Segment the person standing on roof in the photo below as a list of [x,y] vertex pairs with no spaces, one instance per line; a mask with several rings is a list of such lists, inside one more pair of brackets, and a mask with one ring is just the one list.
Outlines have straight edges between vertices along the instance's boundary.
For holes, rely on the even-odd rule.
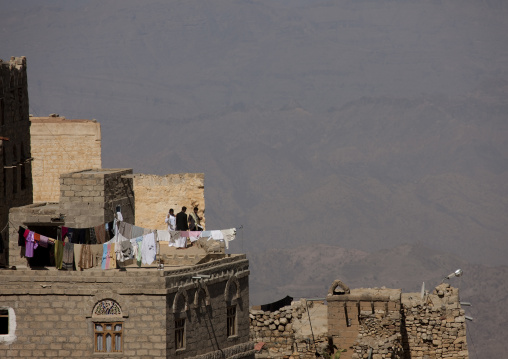
[[176,230],[179,231],[186,231],[189,229],[188,224],[186,211],[186,207],[184,206],[183,205],[181,212],[179,212],[176,216]]
[[203,228],[200,224],[200,220],[202,220],[202,217],[199,217],[198,212],[198,207],[194,207],[194,212],[190,213],[189,217],[188,215],[189,229],[191,231],[201,231],[204,229]]

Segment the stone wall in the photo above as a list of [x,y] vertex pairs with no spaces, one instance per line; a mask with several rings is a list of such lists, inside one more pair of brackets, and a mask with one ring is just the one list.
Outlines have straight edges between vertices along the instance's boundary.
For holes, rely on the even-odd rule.
[[87,228],[99,225],[113,220],[116,206],[120,205],[124,221],[130,223],[134,223],[135,219],[134,198],[132,179],[124,177],[132,174],[132,169],[96,169],[77,172],[62,174],[60,178],[60,207],[62,212],[65,216],[65,226],[75,228]]
[[[315,351],[322,352],[324,346],[327,341],[327,331],[326,320],[327,306],[322,302],[307,301],[303,299],[301,300],[292,302],[291,306],[286,306],[272,312],[251,308],[250,312],[251,340],[256,343],[263,343],[263,346],[256,352],[256,358],[281,358],[290,356],[305,359],[315,359]],[[306,311],[308,306],[312,322],[309,322],[309,313]],[[308,323],[312,323],[312,331],[310,324]]]
[[101,168],[101,126],[96,120],[68,120],[57,115],[46,117],[30,117],[31,152],[34,159],[32,164],[33,180],[33,202],[58,202],[60,195],[60,174],[95,168]]
[[[251,340],[257,343],[263,343],[256,353],[256,358],[314,358],[316,352],[325,358],[329,358],[329,339],[333,343],[335,355],[339,351],[341,359],[359,359],[370,358],[374,359],[397,358],[427,359],[446,358],[468,359],[468,354],[464,311],[460,307],[458,289],[442,284],[431,294],[425,294],[423,299],[419,293],[404,294],[398,289],[374,288],[351,290],[340,281],[335,281],[326,298],[326,304],[313,301],[307,314],[305,300],[297,302],[276,312],[267,312],[251,309]],[[320,325],[318,312],[313,308],[319,308],[320,304],[326,310],[327,320],[326,328]],[[313,332],[302,324],[310,312]]]
[[205,225],[204,173],[186,173],[184,174],[170,174],[163,176],[137,174],[133,176],[134,191],[136,196],[136,203],[135,203],[137,215],[135,225],[145,228],[158,229],[168,229],[164,221],[170,208],[174,209],[175,215],[180,211],[182,206],[186,206],[188,215],[196,205],[199,209],[199,216],[203,218],[200,224]]
[[29,106],[28,95],[26,57],[11,57],[9,61],[0,60],[0,233],[2,237],[0,245],[0,266],[7,266],[8,250],[8,232],[7,228],[8,218],[10,208],[32,203],[32,177],[30,143],[30,126],[28,110]]
[[[0,358],[35,358],[58,357],[89,358],[94,356],[132,358],[190,358],[211,359],[215,358],[236,359],[253,357],[253,345],[249,342],[248,301],[248,262],[244,255],[226,257],[209,263],[188,267],[180,267],[169,270],[145,269],[109,270],[91,269],[83,271],[31,270],[0,270],[2,293],[0,297],[0,309],[11,311],[8,319],[14,323],[10,336],[0,335]],[[121,353],[107,355],[94,353],[94,322],[123,322],[123,344]],[[174,315],[181,315],[186,318],[185,332],[186,338],[186,348],[175,350]],[[237,305],[237,334],[228,338],[226,331],[227,305]],[[109,315],[97,315],[93,310],[96,304],[104,300],[113,301],[119,305],[119,312]],[[193,279],[196,275],[205,273],[211,277],[204,279]]]
[[426,294],[422,300],[419,293],[403,294],[402,299],[405,327],[403,332],[405,344],[410,349],[411,359],[436,358],[448,358],[465,359],[469,358],[466,337],[466,324],[465,313],[460,304],[458,289],[450,287],[446,282],[436,287],[432,294]]

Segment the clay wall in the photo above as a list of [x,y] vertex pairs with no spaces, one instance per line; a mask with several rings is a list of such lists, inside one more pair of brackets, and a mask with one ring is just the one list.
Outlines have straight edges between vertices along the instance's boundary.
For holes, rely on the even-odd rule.
[[32,177],[30,143],[30,126],[28,108],[29,109],[26,64],[26,57],[11,57],[9,61],[0,60],[0,233],[2,237],[0,245],[0,266],[7,266],[8,250],[8,235],[7,228],[9,209],[15,207],[32,203]]
[[30,117],[31,152],[34,159],[32,164],[33,182],[33,202],[58,202],[60,195],[60,174],[95,168],[101,168],[101,126],[96,120],[68,120],[57,115],[47,117]]
[[167,229],[167,225],[164,221],[170,208],[173,208],[175,215],[181,210],[182,206],[186,206],[188,215],[196,205],[199,209],[199,216],[203,218],[200,224],[205,225],[204,173],[186,173],[184,174],[170,174],[163,176],[141,174],[137,174],[133,176],[134,191],[136,195],[136,203],[135,203],[137,215],[135,225],[145,228],[158,229]]

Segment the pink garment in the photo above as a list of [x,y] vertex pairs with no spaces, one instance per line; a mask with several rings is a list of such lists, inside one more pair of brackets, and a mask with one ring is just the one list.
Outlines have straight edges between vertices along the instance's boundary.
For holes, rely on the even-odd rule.
[[24,236],[25,240],[28,235],[30,231],[27,229],[25,229]]
[[189,231],[189,237],[191,242],[194,242],[198,240],[202,232],[200,231]]
[[32,258],[34,253],[34,251],[38,246],[34,239],[34,233],[33,231],[29,231],[25,243],[25,257],[30,258]]
[[191,232],[187,231],[181,231],[180,234],[181,237],[187,237],[191,236],[188,234]]
[[47,248],[48,246],[48,237],[41,235],[40,234],[40,239],[39,243],[42,247]]

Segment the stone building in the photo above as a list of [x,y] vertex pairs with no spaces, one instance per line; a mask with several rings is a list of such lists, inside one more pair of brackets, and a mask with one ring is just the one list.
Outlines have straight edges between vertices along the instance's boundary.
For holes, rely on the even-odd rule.
[[60,200],[56,203],[37,203],[11,209],[11,224],[9,260],[10,269],[0,271],[1,292],[0,299],[0,357],[12,358],[67,357],[88,358],[92,356],[132,358],[187,358],[214,359],[218,357],[235,359],[253,358],[254,350],[249,338],[249,287],[248,283],[249,265],[245,255],[225,255],[224,246],[214,247],[208,243],[182,250],[158,243],[157,260],[152,264],[139,267],[129,263],[107,270],[100,268],[100,258],[92,268],[79,270],[76,257],[75,264],[76,270],[57,270],[48,248],[37,248],[33,257],[27,259],[16,241],[18,225],[40,234],[55,238],[62,226],[84,228],[113,220],[113,208],[120,206],[125,222],[135,223],[135,213],[132,169],[101,169],[82,171],[61,175]]
[[[40,245],[29,256],[18,241],[18,230],[20,226],[43,236],[58,238],[63,226],[81,229],[111,222],[119,206],[124,222],[136,224],[136,208],[150,208],[155,198],[175,206],[198,206],[204,212],[203,174],[188,174],[149,178],[133,176],[132,169],[103,169],[100,165],[100,126],[92,121],[68,121],[59,117],[32,119],[33,150],[37,164],[37,202],[33,204],[30,131],[25,58],[11,58],[9,63],[0,62],[0,148],[3,164],[0,176],[0,222],[3,238],[0,249],[0,307],[0,358],[93,357],[110,358],[169,358],[230,359],[253,358],[254,350],[249,338],[248,310],[249,306],[249,264],[245,255],[224,254],[224,246],[200,240],[196,246],[180,250],[157,242],[156,261],[139,266],[128,261],[106,270],[101,268],[101,255],[97,252],[89,267],[78,266],[77,257],[66,270],[56,269],[53,247]],[[77,152],[68,148],[78,138],[84,142],[79,150],[83,158],[76,160]],[[45,147],[60,142],[63,148],[61,154]],[[74,164],[57,164],[64,157]],[[158,224],[146,226],[152,229],[166,227]],[[165,207],[160,215],[162,223],[167,211]],[[45,187],[43,178],[46,173],[50,179]],[[68,133],[75,133],[73,139],[66,138]]]
[[29,108],[27,82],[26,57],[11,57],[7,63],[0,59],[0,158],[1,162],[0,173],[0,267],[6,265],[8,253],[7,232],[8,216],[10,208],[32,203],[32,180],[30,138],[30,125],[28,109]]
[[69,358],[111,357],[132,358],[227,358],[236,359],[253,357],[253,349],[249,339],[248,308],[248,261],[244,255],[225,255],[218,259],[190,266],[177,266],[160,270],[156,268],[133,268],[108,270],[92,269],[81,271],[60,271],[50,268],[43,270],[0,270],[1,291],[0,308],[0,358],[43,358],[50,357]]
[[30,117],[31,156],[35,159],[32,163],[33,185],[33,202],[58,202],[60,194],[60,174],[67,173],[83,170],[102,167],[101,158],[101,126],[96,120],[69,120],[54,114],[47,117]]
[[[256,358],[282,358],[287,357],[311,359],[316,357],[316,353],[325,358],[332,357],[344,359],[354,359],[369,358],[375,359],[394,358],[430,359],[443,358],[468,359],[466,335],[465,313],[460,306],[458,290],[445,283],[438,285],[432,294],[402,293],[400,289],[372,288],[350,289],[340,281],[335,281],[331,287],[327,296],[317,301],[300,300],[275,311],[264,311],[252,308],[250,312],[251,328],[251,340],[256,342]],[[327,352],[329,343],[333,343],[333,356]],[[322,325],[325,318],[327,325]]]

